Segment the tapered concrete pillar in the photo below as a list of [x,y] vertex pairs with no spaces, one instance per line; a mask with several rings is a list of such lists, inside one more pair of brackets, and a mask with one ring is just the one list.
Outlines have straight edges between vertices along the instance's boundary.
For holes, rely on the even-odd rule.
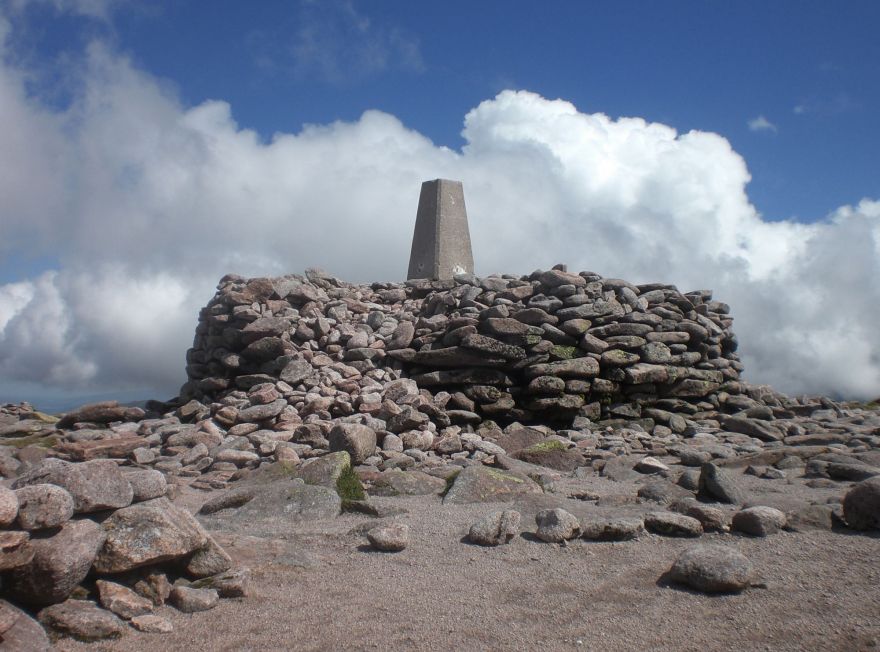
[[451,279],[454,275],[462,273],[473,273],[474,266],[462,182],[439,179],[422,183],[407,278]]

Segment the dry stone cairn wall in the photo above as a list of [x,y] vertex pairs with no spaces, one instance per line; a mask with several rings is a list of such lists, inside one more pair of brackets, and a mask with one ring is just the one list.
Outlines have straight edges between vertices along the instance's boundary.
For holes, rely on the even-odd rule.
[[452,280],[411,280],[404,283],[349,284],[317,271],[271,279],[225,276],[209,304],[201,311],[193,348],[187,353],[187,381],[180,396],[206,403],[225,399],[231,408],[219,417],[232,424],[237,420],[236,401],[244,402],[254,386],[271,384],[278,397],[255,409],[272,419],[286,410],[327,412],[333,417],[382,411],[381,390],[384,381],[408,378],[441,401],[452,421],[477,424],[484,419],[561,424],[620,424],[622,419],[639,422],[649,430],[657,424],[681,431],[683,422],[676,414],[695,416],[718,409],[720,400],[744,392],[729,308],[705,291],[683,293],[666,283],[637,285],[588,272],[574,273],[555,268],[520,277],[458,275]]

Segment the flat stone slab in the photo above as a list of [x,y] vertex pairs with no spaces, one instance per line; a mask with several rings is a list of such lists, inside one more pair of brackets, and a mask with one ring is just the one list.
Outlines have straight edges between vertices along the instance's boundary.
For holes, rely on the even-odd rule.
[[470,466],[462,470],[455,479],[450,489],[444,498],[444,503],[457,504],[488,502],[507,502],[525,494],[538,494],[542,493],[540,486],[528,477],[515,472],[502,471],[482,466]]

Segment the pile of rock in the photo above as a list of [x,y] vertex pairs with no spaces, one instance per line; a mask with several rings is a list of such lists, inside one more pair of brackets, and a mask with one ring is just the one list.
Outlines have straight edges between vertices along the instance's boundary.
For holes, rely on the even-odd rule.
[[[54,634],[67,634],[84,640],[120,636],[130,624],[141,631],[170,631],[170,622],[151,613],[167,600],[183,612],[211,609],[220,598],[245,595],[247,573],[231,570],[232,560],[189,512],[172,504],[166,496],[166,476],[155,470],[120,467],[114,460],[104,459],[73,463],[49,457],[17,477],[10,488],[0,486],[0,562],[4,598],[38,612],[36,618]],[[0,599],[0,637],[5,641],[34,641],[37,630],[27,614]],[[38,645],[19,649],[39,649]]]
[[[316,271],[274,279],[244,279],[227,275],[220,283],[217,294],[201,312],[193,348],[187,354],[189,380],[180,395],[208,403],[259,384],[284,382],[306,408],[343,416],[356,411],[373,413],[382,409],[377,390],[384,380],[411,377],[420,388],[449,395],[444,400],[458,423],[487,418],[505,421],[550,421],[570,424],[576,415],[601,423],[610,419],[649,419],[669,426],[671,412],[697,414],[718,409],[721,389],[726,395],[743,393],[738,380],[741,368],[728,305],[713,300],[709,291],[683,293],[666,284],[637,285],[587,272],[577,274],[555,269],[523,277],[459,275],[452,281],[413,280],[402,284],[351,285]],[[238,416],[229,409],[222,415],[230,420]]]

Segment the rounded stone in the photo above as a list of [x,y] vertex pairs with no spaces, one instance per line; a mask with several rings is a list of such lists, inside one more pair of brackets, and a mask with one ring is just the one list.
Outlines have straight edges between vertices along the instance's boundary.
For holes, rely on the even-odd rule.
[[0,486],[0,527],[6,527],[12,524],[15,520],[18,514],[19,504],[16,493],[6,487]]
[[746,534],[763,537],[776,533],[787,524],[787,516],[781,511],[772,507],[762,506],[755,506],[741,510],[734,515],[732,521],[732,529]]
[[582,537],[589,540],[600,541],[623,541],[636,539],[644,529],[644,521],[639,518],[620,517],[611,519],[587,521],[582,525],[583,532]]
[[391,524],[391,525],[376,527],[367,532],[367,537],[371,545],[377,550],[385,552],[396,552],[404,550],[408,544],[409,530],[408,526],[403,524]]
[[521,519],[520,513],[514,510],[505,510],[492,512],[476,522],[470,528],[468,538],[473,543],[486,546],[495,546],[508,543],[518,533]]
[[672,512],[653,512],[646,515],[644,523],[647,530],[653,533],[667,536],[680,537],[699,537],[703,532],[703,528],[701,522],[695,518]]
[[18,525],[25,530],[38,530],[56,527],[70,520],[74,512],[74,500],[70,493],[61,487],[51,484],[36,484],[23,487],[14,491],[18,501]]
[[537,529],[536,536],[545,542],[558,543],[576,538],[581,535],[581,528],[578,519],[572,514],[561,508],[541,510],[536,516]]
[[680,555],[671,568],[668,574],[669,579],[706,593],[738,592],[749,586],[753,571],[751,562],[741,553],[733,548],[718,544],[700,544],[687,549]]
[[345,451],[349,453],[353,465],[359,464],[375,453],[377,439],[375,430],[363,424],[351,423],[339,423],[332,428],[328,437],[331,451]]
[[880,529],[880,476],[862,481],[849,490],[845,496],[843,502],[844,518],[850,527],[857,530],[867,530]]

